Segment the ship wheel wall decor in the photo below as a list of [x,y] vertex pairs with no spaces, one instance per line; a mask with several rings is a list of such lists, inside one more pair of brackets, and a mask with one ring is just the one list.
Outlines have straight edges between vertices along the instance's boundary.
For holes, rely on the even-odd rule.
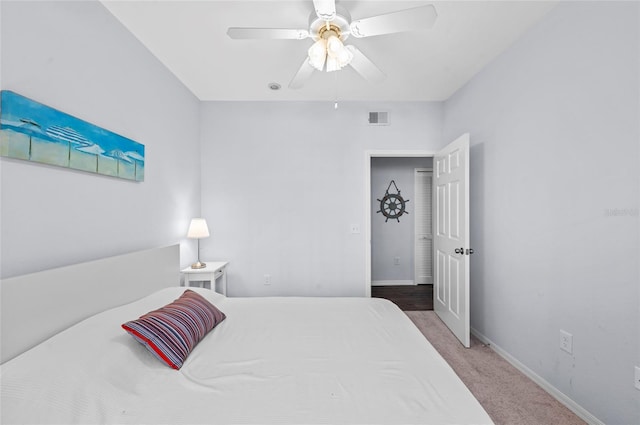
[[[389,218],[396,219],[399,223],[399,219],[404,213],[409,214],[406,210],[406,203],[410,201],[402,198],[401,193],[394,180],[392,180],[389,185],[382,199],[377,199],[380,203],[380,209],[376,213],[381,213],[386,217],[385,222],[387,222]],[[397,193],[388,193],[392,185],[394,186]]]

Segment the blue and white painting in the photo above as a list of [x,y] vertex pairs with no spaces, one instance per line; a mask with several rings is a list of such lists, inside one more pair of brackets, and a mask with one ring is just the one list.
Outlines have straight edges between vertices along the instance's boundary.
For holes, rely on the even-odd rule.
[[4,90],[0,94],[0,156],[59,166],[136,181],[144,181],[145,158],[144,145],[24,97],[13,92]]

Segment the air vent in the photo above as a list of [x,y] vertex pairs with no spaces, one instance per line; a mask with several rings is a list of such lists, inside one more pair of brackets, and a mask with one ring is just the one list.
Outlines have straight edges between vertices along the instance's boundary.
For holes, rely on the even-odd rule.
[[388,112],[369,112],[369,124],[372,125],[389,125],[389,121]]

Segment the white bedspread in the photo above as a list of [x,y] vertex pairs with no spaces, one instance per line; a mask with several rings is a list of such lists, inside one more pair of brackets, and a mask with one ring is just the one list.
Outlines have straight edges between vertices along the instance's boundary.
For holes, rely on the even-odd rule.
[[178,372],[162,364],[119,326],[126,321],[173,301],[186,288],[168,288],[137,302],[102,313],[78,324],[1,366],[2,424],[32,423],[205,424],[486,424],[492,421],[467,388],[408,318],[391,302],[380,299],[352,298],[226,298],[208,290],[198,290],[227,315],[227,319],[202,340]]

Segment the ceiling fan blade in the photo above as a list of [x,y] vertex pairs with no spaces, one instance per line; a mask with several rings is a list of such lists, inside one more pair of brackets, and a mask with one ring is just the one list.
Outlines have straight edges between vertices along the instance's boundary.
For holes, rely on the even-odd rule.
[[353,53],[353,58],[349,64],[353,69],[368,81],[373,84],[378,83],[384,80],[387,76],[359,50],[354,45],[345,46]]
[[418,30],[431,28],[434,24],[437,17],[437,13],[433,4],[419,7],[390,13],[353,21],[350,25],[350,31],[352,35],[359,38],[394,33]]
[[316,69],[309,63],[309,59],[306,57],[300,68],[289,84],[289,88],[294,89],[298,89],[302,88],[304,84],[311,76]]
[[302,29],[287,29],[265,28],[252,28],[230,27],[227,31],[228,36],[233,39],[304,39],[309,37],[309,31]]
[[323,20],[328,21],[332,21],[336,16],[336,9],[335,0],[313,0],[315,11],[318,17]]

